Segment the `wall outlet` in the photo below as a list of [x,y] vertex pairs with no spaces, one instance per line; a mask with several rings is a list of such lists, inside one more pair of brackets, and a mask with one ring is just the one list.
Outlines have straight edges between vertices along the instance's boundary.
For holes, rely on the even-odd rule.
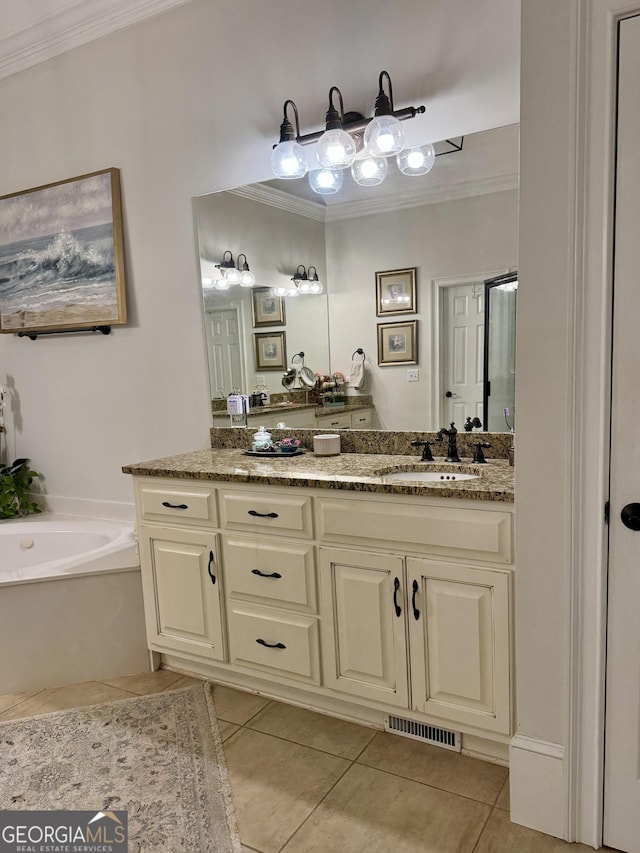
[[407,382],[414,382],[419,381],[419,369],[415,368],[416,369],[411,369],[407,370]]

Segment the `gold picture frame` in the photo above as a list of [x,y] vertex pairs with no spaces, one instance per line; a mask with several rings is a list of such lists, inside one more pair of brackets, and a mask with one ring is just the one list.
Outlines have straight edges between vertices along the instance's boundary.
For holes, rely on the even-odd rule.
[[393,323],[377,323],[378,339],[378,365],[382,366],[397,365],[409,365],[418,363],[418,347],[417,332],[418,320]]
[[0,333],[32,333],[88,329],[98,326],[123,325],[127,322],[125,288],[120,173],[115,167],[0,197]]
[[384,316],[417,313],[417,267],[376,272],[376,316]]
[[286,331],[280,331],[276,332],[253,333],[254,345],[255,367],[255,371],[273,371],[286,369],[287,363],[286,340]]
[[252,288],[251,295],[252,323],[254,328],[270,326],[271,327],[282,326],[286,324],[285,315],[285,307],[284,298],[273,293],[272,288]]

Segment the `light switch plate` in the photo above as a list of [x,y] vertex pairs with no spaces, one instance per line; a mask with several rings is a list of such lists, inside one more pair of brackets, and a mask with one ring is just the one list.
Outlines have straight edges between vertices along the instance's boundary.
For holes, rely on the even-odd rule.
[[407,382],[414,382],[419,381],[419,369],[415,368],[416,369],[411,369],[407,370]]

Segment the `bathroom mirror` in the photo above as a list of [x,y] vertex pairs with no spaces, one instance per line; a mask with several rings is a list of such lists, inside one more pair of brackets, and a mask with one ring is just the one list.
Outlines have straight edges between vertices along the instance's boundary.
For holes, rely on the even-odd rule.
[[[350,373],[353,354],[361,348],[365,359],[365,387],[346,394],[371,398],[372,428],[400,430],[434,430],[454,419],[460,429],[467,416],[483,418],[484,280],[517,269],[518,185],[518,125],[514,125],[465,136],[461,150],[439,155],[430,174],[408,178],[390,167],[386,181],[376,188],[357,187],[348,176],[340,193],[332,196],[315,195],[306,180],[274,181],[198,197],[195,202],[199,243],[206,337],[215,425],[229,425],[224,410],[226,395],[235,389],[248,394],[263,386],[272,394],[283,394],[281,363],[291,364],[293,356],[304,351],[304,364],[317,374]],[[376,273],[415,269],[415,297],[409,313],[378,312]],[[385,324],[414,322],[417,333],[415,364],[378,356],[378,340],[390,334]],[[217,288],[230,252],[237,265],[238,254],[244,255],[255,278],[255,287],[230,286],[223,290]],[[301,293],[296,296],[276,296],[277,289],[290,290],[298,267],[314,267],[324,290],[321,294]],[[447,150],[446,142],[436,146],[439,153]]]

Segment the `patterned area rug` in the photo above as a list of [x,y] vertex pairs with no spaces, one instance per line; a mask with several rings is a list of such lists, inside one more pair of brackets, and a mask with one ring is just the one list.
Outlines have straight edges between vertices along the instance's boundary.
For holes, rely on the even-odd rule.
[[93,810],[124,810],[128,812],[129,850],[159,853],[240,853],[240,844],[210,686],[204,685],[8,722],[0,724],[0,810],[43,810],[70,809]]

